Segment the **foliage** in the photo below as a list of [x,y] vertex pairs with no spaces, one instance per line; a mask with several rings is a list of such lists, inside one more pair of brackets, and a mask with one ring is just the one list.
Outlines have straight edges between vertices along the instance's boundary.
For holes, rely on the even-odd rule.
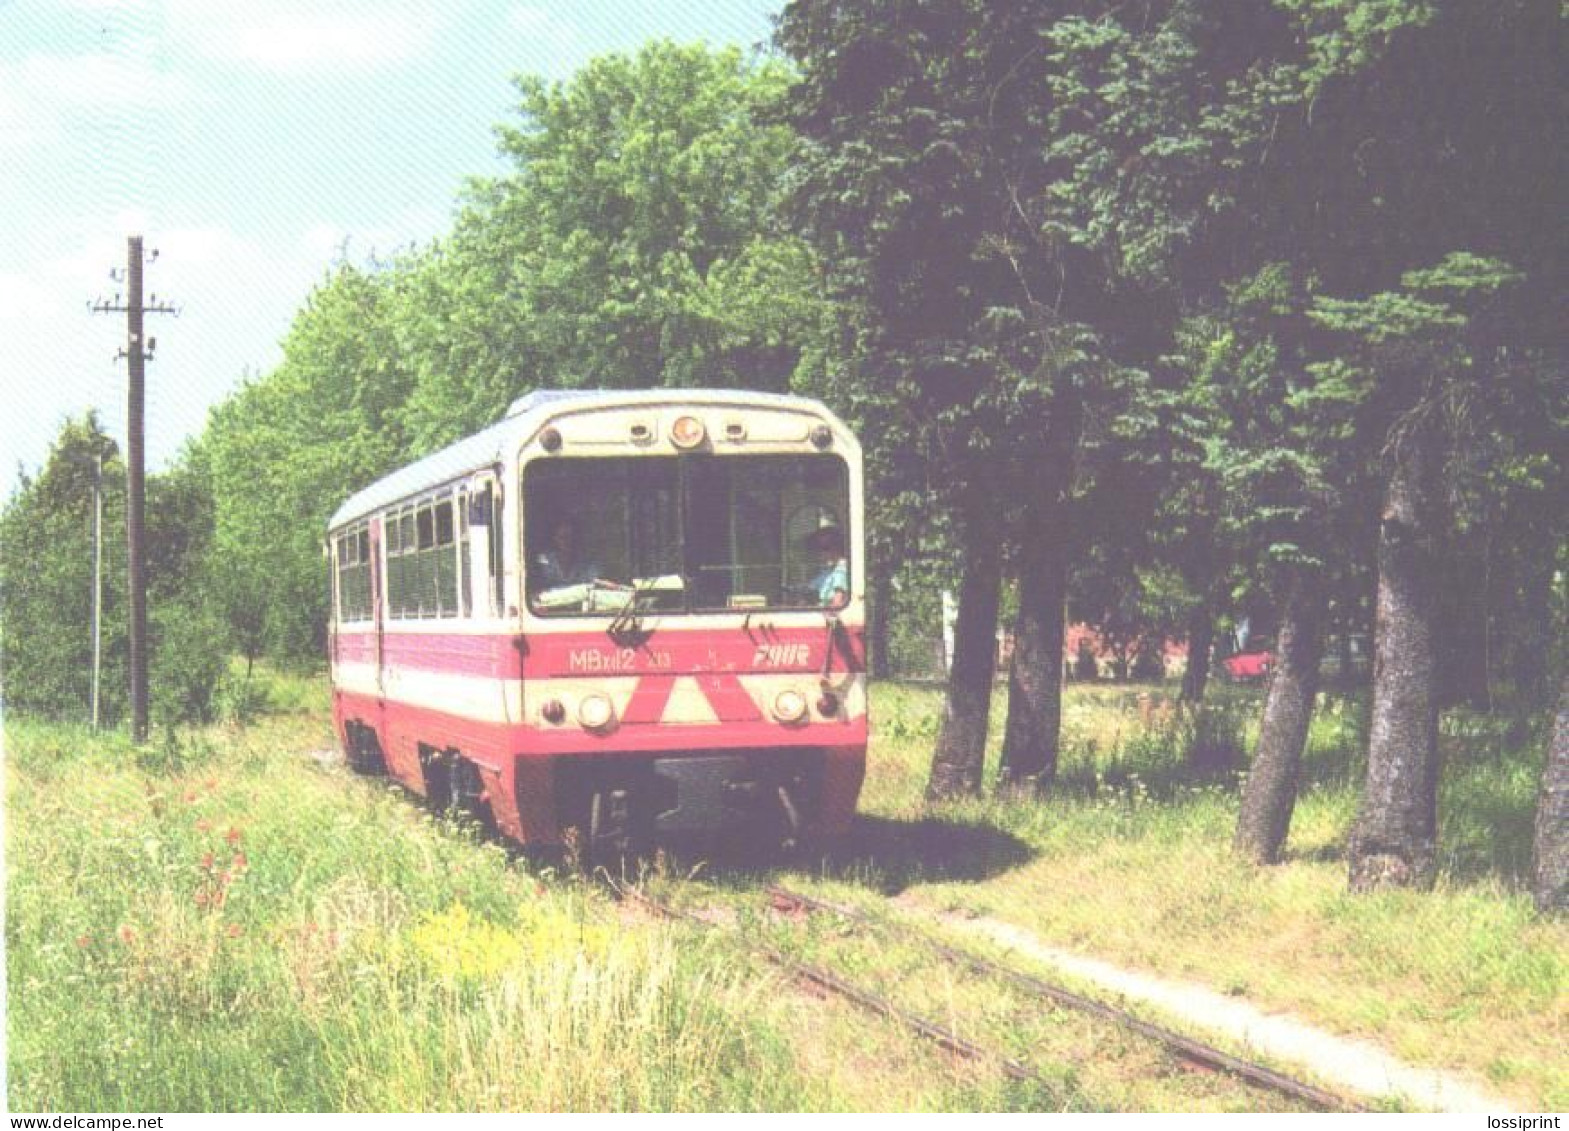
[[[7,707],[49,718],[91,718],[93,564],[93,481],[102,458],[102,583],[100,713],[103,724],[113,726],[127,707],[128,660],[124,531],[125,474],[115,446],[92,415],[65,422],[37,479],[24,476],[0,517],[0,590],[4,628],[0,649]],[[148,479],[148,555],[151,679],[156,720],[169,726],[210,719],[226,660],[225,636],[211,612],[202,568],[212,528],[212,502],[200,471],[184,464]]]
[[521,392],[540,386],[643,387],[672,384],[784,389],[803,365],[820,317],[813,287],[814,265],[805,245],[780,227],[776,205],[794,141],[787,127],[772,121],[787,84],[778,63],[749,61],[738,51],[655,41],[632,54],[597,57],[566,83],[520,77],[519,121],[500,127],[500,148],[515,170],[475,188],[449,239],[404,264],[398,280],[400,342],[416,374],[405,416],[415,451],[425,451],[491,422]]
[[0,598],[3,602],[0,666],[5,676],[5,703],[10,708],[54,718],[88,719],[91,701],[93,568],[93,480],[98,459],[103,459],[102,655],[101,712],[107,722],[123,713],[127,700],[126,586],[124,547],[124,467],[111,440],[102,432],[95,415],[65,422],[38,477],[22,477],[0,520]]
[[399,415],[412,383],[400,364],[390,321],[387,281],[377,275],[343,264],[312,293],[284,342],[284,362],[270,375],[250,381],[214,411],[202,442],[216,508],[214,585],[236,641],[250,654],[259,636],[271,656],[294,662],[315,662],[324,654],[328,590],[322,558],[327,519],[346,495],[392,469],[407,456]]

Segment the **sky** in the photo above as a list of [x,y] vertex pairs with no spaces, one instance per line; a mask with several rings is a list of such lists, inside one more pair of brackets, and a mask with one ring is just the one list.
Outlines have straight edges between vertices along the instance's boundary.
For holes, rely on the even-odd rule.
[[90,314],[89,304],[125,291],[109,272],[125,268],[127,235],[140,234],[159,257],[144,269],[145,291],[179,308],[179,315],[148,315],[146,332],[159,343],[147,370],[147,448],[150,469],[165,467],[204,425],[208,411],[245,377],[273,369],[293,315],[336,261],[361,262],[434,240],[448,231],[468,179],[502,173],[493,128],[516,119],[515,74],[567,79],[588,58],[658,37],[753,47],[766,41],[777,0],[380,0],[325,3],[292,0],[0,0],[0,342],[0,498],[9,497],[20,465],[36,472],[63,420],[93,407],[123,449],[125,412],[124,315]]

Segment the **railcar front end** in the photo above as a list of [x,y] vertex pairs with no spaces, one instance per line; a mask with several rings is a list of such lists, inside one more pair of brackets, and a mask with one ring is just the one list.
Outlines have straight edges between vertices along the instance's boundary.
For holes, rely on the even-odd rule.
[[796,398],[686,392],[670,394],[578,394],[525,398],[504,423],[351,498],[334,523],[334,713],[349,760],[361,768],[384,771],[435,803],[464,806],[527,845],[578,841],[596,856],[662,840],[735,831],[756,841],[824,844],[848,831],[863,778],[867,735],[860,458],[855,438],[819,404]]

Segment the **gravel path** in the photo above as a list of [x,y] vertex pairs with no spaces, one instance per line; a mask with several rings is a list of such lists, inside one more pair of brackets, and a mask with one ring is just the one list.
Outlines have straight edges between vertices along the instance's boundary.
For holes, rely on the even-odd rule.
[[1457,1074],[1409,1065],[1370,1041],[1333,1035],[1283,1013],[1266,1013],[1257,1006],[1194,983],[1178,982],[1134,972],[1054,946],[1017,926],[994,919],[935,914],[929,907],[918,907],[922,914],[935,916],[950,927],[982,937],[1122,997],[1130,1003],[1148,1003],[1201,1029],[1226,1036],[1278,1063],[1304,1066],[1323,1082],[1371,1098],[1394,1097],[1413,1107],[1452,1113],[1501,1113],[1515,1110],[1509,1102],[1481,1090]]

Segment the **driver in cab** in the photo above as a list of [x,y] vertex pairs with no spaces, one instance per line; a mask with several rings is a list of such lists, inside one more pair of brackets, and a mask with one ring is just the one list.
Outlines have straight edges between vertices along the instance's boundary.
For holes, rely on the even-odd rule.
[[586,559],[582,555],[575,526],[568,520],[560,519],[551,526],[547,549],[538,553],[531,562],[534,586],[542,590],[595,582],[601,572],[598,563]]

